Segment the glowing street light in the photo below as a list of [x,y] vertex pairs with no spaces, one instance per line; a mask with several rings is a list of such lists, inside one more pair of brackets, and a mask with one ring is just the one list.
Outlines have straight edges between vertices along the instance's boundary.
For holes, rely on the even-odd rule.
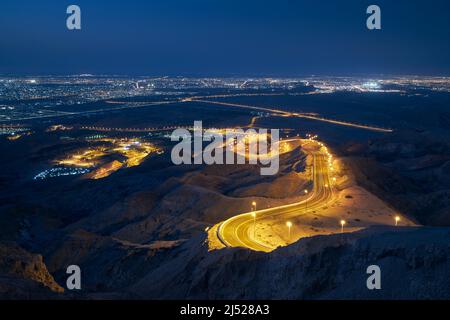
[[395,219],[395,226],[398,226],[398,222],[401,220],[399,216],[396,216]]
[[346,221],[345,220],[341,220],[340,222],[341,226],[341,233],[345,232],[344,231],[344,227],[346,223]]
[[252,207],[253,211],[256,211],[256,203],[254,200],[252,203]]
[[256,236],[256,212],[252,212],[252,214],[251,214],[253,218],[253,235],[255,239]]
[[286,225],[288,228],[288,236],[289,242],[291,237],[291,232],[292,222],[288,221],[287,220]]
[[[308,205],[307,207],[308,201],[308,197],[305,201],[305,213],[308,209]],[[308,195],[308,191],[306,188],[304,191],[305,195]]]

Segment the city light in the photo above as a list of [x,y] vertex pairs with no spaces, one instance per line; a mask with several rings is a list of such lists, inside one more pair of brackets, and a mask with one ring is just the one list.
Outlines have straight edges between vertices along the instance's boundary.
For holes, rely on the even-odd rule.
[[54,168],[48,169],[34,176],[33,180],[44,180],[49,178],[53,178],[65,176],[70,176],[86,174],[86,173],[90,172],[90,170],[85,168],[72,168],[56,167]]

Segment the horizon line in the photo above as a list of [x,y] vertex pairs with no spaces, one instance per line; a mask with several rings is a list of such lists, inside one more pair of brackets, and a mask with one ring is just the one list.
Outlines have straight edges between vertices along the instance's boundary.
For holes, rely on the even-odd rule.
[[170,74],[160,75],[142,74],[93,73],[84,72],[82,73],[65,73],[55,74],[50,73],[46,74],[42,73],[38,74],[6,73],[0,73],[0,77],[6,78],[9,77],[131,77],[171,78],[224,78],[222,79],[231,78],[277,78],[281,79],[298,78],[298,79],[305,78],[327,78],[325,77],[334,78],[390,78],[388,77],[399,78],[413,77],[420,78],[450,78],[450,75],[403,74],[341,74],[315,74],[293,75],[280,75],[268,74],[264,75],[262,74],[258,75],[244,74],[240,75],[236,74],[222,75],[216,75],[212,74],[208,75],[202,74]]

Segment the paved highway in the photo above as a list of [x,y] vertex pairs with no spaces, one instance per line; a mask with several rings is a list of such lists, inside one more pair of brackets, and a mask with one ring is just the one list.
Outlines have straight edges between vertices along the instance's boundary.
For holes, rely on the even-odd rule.
[[[297,203],[261,210],[255,212],[257,221],[270,220],[287,221],[292,218],[300,216],[319,209],[335,200],[332,183],[330,178],[329,165],[330,156],[325,146],[316,141],[312,141],[308,152],[313,158],[313,175],[314,179],[313,188],[307,199]],[[269,252],[276,249],[254,238],[254,218],[251,211],[233,217],[219,224],[217,231],[217,237],[225,246],[232,247],[245,247],[257,251]]]
[[[204,100],[197,98],[187,98],[182,100],[184,102],[195,102],[220,105],[255,110],[265,112],[273,113],[283,117],[295,117],[318,121],[323,122],[331,123],[337,125],[357,128],[372,131],[389,133],[393,132],[393,129],[379,127],[371,125],[359,124],[345,121],[326,118],[316,115],[308,113],[302,113],[290,112],[273,108],[263,107],[254,106],[234,103],[230,103],[211,100]],[[204,98],[210,98],[209,96]]]

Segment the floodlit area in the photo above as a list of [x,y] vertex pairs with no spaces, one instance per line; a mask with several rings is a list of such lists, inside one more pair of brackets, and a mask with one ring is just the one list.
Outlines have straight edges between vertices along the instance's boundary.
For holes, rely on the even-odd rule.
[[160,149],[151,143],[134,138],[134,139],[99,138],[101,139],[90,140],[95,146],[80,149],[54,161],[54,164],[59,167],[63,167],[82,168],[89,169],[89,172],[83,172],[85,178],[94,179],[102,179],[123,168],[128,168],[138,166],[144,161],[144,159],[152,153],[161,153]]
[[79,151],[73,154],[71,154],[66,158],[60,160],[56,160],[55,163],[62,166],[88,167],[92,167],[96,166],[101,158],[106,155],[105,148],[101,147],[102,148],[86,149],[88,150]]

